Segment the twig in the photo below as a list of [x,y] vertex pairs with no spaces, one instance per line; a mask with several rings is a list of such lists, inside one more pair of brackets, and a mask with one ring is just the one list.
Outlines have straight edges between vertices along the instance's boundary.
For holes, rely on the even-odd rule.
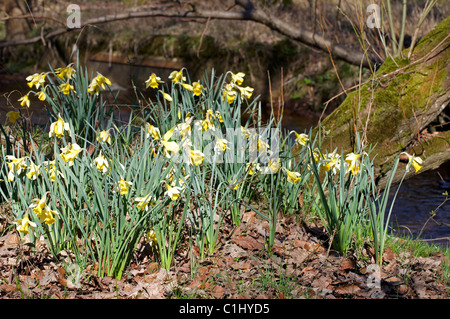
[[206,22],[205,27],[201,34],[199,43],[197,51],[197,57],[199,57],[200,51],[201,48],[204,35],[205,34],[208,27],[209,23],[211,19],[211,16],[209,16]]
[[[6,21],[16,19],[25,19],[32,18],[34,22],[35,26],[36,24],[36,20],[50,20],[58,23],[65,27],[66,27],[66,23],[63,21],[53,17],[49,16],[38,16],[27,14],[26,15],[14,16],[7,15],[6,17],[0,18],[0,21]],[[2,11],[5,13],[3,10]]]

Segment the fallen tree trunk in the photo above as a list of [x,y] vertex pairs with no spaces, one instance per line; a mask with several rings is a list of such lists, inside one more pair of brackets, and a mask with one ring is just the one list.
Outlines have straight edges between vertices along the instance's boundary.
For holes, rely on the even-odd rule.
[[[236,0],[236,4],[243,8],[245,11],[220,11],[198,10],[193,7],[189,9],[184,8],[178,9],[153,10],[147,11],[132,11],[120,14],[116,14],[98,17],[84,21],[79,29],[89,26],[97,25],[124,20],[142,18],[155,17],[178,18],[203,19],[236,20],[248,20],[262,24],[279,33],[287,37],[323,51],[330,54],[335,58],[340,59],[357,66],[368,67],[372,65],[379,64],[381,61],[375,57],[366,55],[361,50],[349,50],[318,34],[299,27],[284,21],[260,9],[253,6],[249,0]],[[0,48],[43,42],[75,30],[70,28],[61,28],[44,34],[26,39],[22,39],[0,42]]]
[[[322,133],[326,132],[323,138],[323,147],[331,152],[336,148],[345,152],[356,151],[356,135],[358,134],[366,144],[375,146],[373,152],[376,156],[374,161],[380,188],[384,187],[393,162],[403,151],[422,158],[423,166],[420,172],[436,168],[450,159],[450,124],[449,120],[450,80],[450,16],[437,26],[417,44],[411,59],[400,59],[396,62],[388,58],[373,77],[358,89],[348,94],[345,101],[320,123]],[[393,181],[398,182],[404,173],[404,169],[399,169]],[[406,178],[416,173],[412,170]]]

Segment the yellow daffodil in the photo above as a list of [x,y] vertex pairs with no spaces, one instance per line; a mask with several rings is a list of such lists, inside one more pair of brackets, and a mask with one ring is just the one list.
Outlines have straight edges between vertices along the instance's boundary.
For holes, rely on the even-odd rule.
[[98,94],[101,87],[104,91],[105,87],[106,89],[105,84],[111,86],[112,84],[110,80],[101,74],[99,72],[96,77],[94,77],[90,84],[88,88],[88,93],[93,94]]
[[109,86],[113,85],[112,84],[110,80],[101,74],[99,72],[95,78],[98,86],[99,86],[103,89],[106,89],[105,84]]
[[197,166],[202,164],[202,163],[204,159],[204,155],[201,151],[197,150],[191,150],[189,153],[189,158],[190,164]]
[[47,193],[45,193],[43,197],[39,199],[34,199],[32,200],[32,204],[29,206],[35,214],[39,217],[42,215],[44,210],[46,206],[46,201]]
[[10,123],[14,124],[20,116],[20,113],[16,111],[10,111],[6,113],[6,117],[7,116]]
[[179,152],[180,148],[180,147],[177,143],[173,141],[169,141],[172,136],[174,132],[174,128],[171,129],[165,133],[161,142],[165,150],[165,155],[169,158],[174,154]]
[[28,214],[25,214],[25,216],[23,218],[15,220],[13,223],[16,224],[17,230],[22,233],[24,234],[28,234],[30,229],[32,230],[33,229],[37,226],[36,225],[34,222],[31,222],[28,216]]
[[26,105],[28,107],[30,106],[29,93],[21,97],[18,101],[22,103],[19,104],[23,107]]
[[65,83],[59,85],[60,90],[58,91],[61,92],[65,95],[69,95],[72,90],[75,94],[77,92],[74,89],[73,85],[72,85],[68,82]]
[[64,131],[67,131],[70,137],[71,134],[70,125],[63,120],[59,114],[58,116],[58,120],[55,122],[51,123],[49,134],[49,137],[52,137],[54,135],[58,138],[62,138],[64,135]]
[[36,180],[37,178],[40,174],[40,170],[39,165],[37,165],[32,162],[31,162],[28,168],[28,171],[26,175],[30,180]]
[[132,184],[131,182],[125,181],[125,180],[121,178],[118,183],[118,189],[120,193],[120,195],[125,195],[129,193],[129,189]]
[[412,162],[412,164],[414,168],[416,173],[424,166],[420,165],[423,163],[422,159],[419,157],[415,157]]
[[58,175],[63,177],[62,173],[56,170],[55,160],[51,160],[53,161],[45,161],[42,163],[45,170],[49,175],[51,183],[52,182],[54,182],[56,178],[56,174],[58,173]]
[[74,161],[77,156],[81,151],[82,149],[78,144],[74,143],[70,144],[63,148],[61,148],[61,153],[60,155],[64,162],[70,166],[74,165]]
[[178,199],[182,190],[182,187],[176,186],[172,186],[168,184],[166,184],[167,191],[165,193],[166,196],[170,197],[172,201],[174,201]]
[[37,88],[35,89],[39,89],[40,86],[44,86],[45,80],[45,79],[47,75],[46,73],[36,73],[34,74],[29,76],[25,79],[29,82],[27,83],[30,88],[31,88],[34,86]]
[[249,138],[249,133],[248,129],[244,128],[246,127],[241,126],[241,133],[245,138]]
[[237,86],[237,87],[240,92],[241,96],[243,96],[248,99],[250,99],[254,90],[254,88],[248,87],[248,86],[244,88],[245,87],[241,87]]
[[200,96],[202,93],[202,91],[204,88],[200,82],[193,82],[193,92],[195,96]]
[[328,154],[326,159],[325,160],[325,164],[324,168],[326,172],[332,171],[331,172],[335,175],[340,168],[340,155],[334,152]]
[[271,159],[268,164],[265,170],[266,175],[267,174],[271,174],[270,173],[274,174],[278,173],[278,172],[281,167],[280,159],[278,157],[278,160],[275,160]]
[[171,79],[173,83],[177,84],[182,82],[186,81],[186,79],[183,75],[183,71],[182,69],[178,71],[174,71],[169,75],[169,79]]
[[187,83],[180,83],[182,87],[183,86],[186,90],[193,92],[194,89],[193,86]]
[[167,93],[166,93],[161,90],[158,91],[163,95],[164,99],[170,102],[173,101],[172,97]]
[[60,215],[55,211],[51,210],[47,205],[46,203],[46,199],[47,193],[40,199],[34,199],[32,200],[32,204],[29,206],[39,219],[41,223],[45,223],[45,224],[49,225],[53,224],[56,220],[54,215]]
[[257,143],[257,151],[261,153],[266,153],[269,148],[269,144],[262,140],[263,139],[258,138]]
[[216,151],[220,151],[225,152],[228,146],[229,142],[225,139],[221,138],[217,138],[216,145],[215,144],[215,149]]
[[10,162],[7,162],[9,169],[8,177],[8,181],[14,181],[15,176],[14,175],[14,171],[17,175],[21,174],[22,170],[26,168],[27,166],[25,162],[25,157],[17,158],[14,156],[10,155],[6,155],[5,158]]
[[232,190],[238,190],[239,188],[243,182],[243,180],[240,180],[240,181],[236,178],[235,178],[229,183],[231,184],[229,184]]
[[408,163],[407,168],[409,169],[411,165],[412,165],[416,173],[421,169],[422,169],[423,160],[419,157],[413,156],[405,152],[401,153],[404,154],[408,157]]
[[251,163],[247,163],[246,166],[246,170],[250,176],[254,174],[259,168],[259,164]]
[[224,96],[229,104],[232,104],[235,100],[237,96],[237,92],[233,90],[231,85],[229,84],[225,86],[224,92]]
[[213,119],[214,117],[212,109],[208,109],[206,113],[205,118],[206,119],[202,120],[202,128],[204,132],[210,129],[214,131],[215,131],[215,127]]
[[146,86],[146,88],[150,87],[154,89],[157,89],[160,83],[164,83],[164,81],[162,81],[160,77],[156,76],[155,72],[154,74],[153,72],[145,82]]
[[215,129],[214,122],[209,118],[205,118],[205,119],[201,121],[202,125],[202,129],[204,133],[205,132],[210,129],[214,131]]
[[44,101],[46,98],[46,94],[44,89],[43,89],[38,93],[37,94],[38,98],[40,101]]
[[94,159],[94,162],[96,165],[97,170],[103,173],[106,173],[110,167],[107,159],[100,151],[99,155]]
[[56,221],[55,216],[55,215],[59,215],[59,213],[53,210],[52,210],[47,206],[45,210],[44,217],[43,215],[44,220],[40,223],[45,222],[45,224],[50,225],[51,225]]
[[106,143],[111,144],[111,135],[109,130],[102,130],[104,131],[100,131],[97,137],[97,141],[99,141],[103,143]]
[[296,138],[295,142],[299,144],[304,146],[309,140],[309,136],[307,134],[301,133],[300,134],[294,131]]
[[223,90],[223,93],[224,99],[225,97],[229,104],[233,103],[239,91],[241,98],[244,97],[248,99],[252,96],[254,89],[248,86],[244,87],[240,86],[243,82],[245,74],[241,72],[240,72],[236,74],[230,72],[232,76],[231,81],[230,83],[226,84]]
[[283,167],[283,169],[285,172],[286,173],[288,182],[293,184],[297,184],[301,179],[301,175],[300,173],[291,171]]
[[180,134],[182,140],[183,139],[187,137],[185,136],[189,136],[191,129],[190,121],[182,123],[181,123],[177,125],[177,129],[179,134]]
[[245,75],[245,73],[241,72],[239,72],[235,74],[230,72],[231,74],[232,79],[232,83],[234,83],[238,85],[241,85],[243,83]]
[[155,233],[154,230],[149,230],[145,235],[146,239],[151,247],[156,246],[158,242],[157,243],[157,238]]
[[156,203],[152,198],[150,195],[148,195],[144,197],[139,197],[135,198],[135,201],[138,202],[137,207],[139,209],[148,211],[149,207],[149,205],[153,207]]
[[216,116],[220,123],[223,123],[223,118],[220,112],[218,111],[216,111]]
[[65,78],[68,80],[69,80],[74,76],[76,72],[74,68],[73,69],[72,64],[70,64],[65,68],[59,68],[55,70],[55,74],[56,73],[58,78],[62,80]]
[[146,122],[145,124],[146,138],[148,138],[151,136],[154,138],[152,139],[158,140],[161,138],[159,128],[156,127]]
[[357,175],[359,171],[360,165],[360,154],[356,154],[352,152],[352,153],[347,154],[345,160],[346,161],[348,165],[347,172],[351,172],[353,175]]
[[187,122],[191,123],[193,119],[193,114],[192,116],[191,112],[188,112],[185,117],[185,120],[184,120],[187,124]]
[[320,159],[320,154],[318,150],[317,149],[313,151],[313,157],[315,162],[317,163]]

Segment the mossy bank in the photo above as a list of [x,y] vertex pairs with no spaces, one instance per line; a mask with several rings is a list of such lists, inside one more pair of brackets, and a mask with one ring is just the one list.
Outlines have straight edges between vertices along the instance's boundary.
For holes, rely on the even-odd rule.
[[[418,43],[410,60],[405,58],[395,60],[388,58],[374,75],[359,88],[348,94],[344,102],[322,121],[321,126],[325,146],[330,152],[337,148],[346,152],[353,150],[356,146],[356,135],[358,134],[370,145],[374,145],[375,160],[381,184],[390,168],[392,161],[404,151],[421,157],[424,161],[424,170],[436,168],[450,157],[450,133],[447,126],[437,125],[441,115],[448,112],[450,80],[449,80],[450,40],[448,36],[450,28],[450,17],[444,20]],[[404,172],[399,170],[397,180]],[[408,48],[403,55],[407,56]]]

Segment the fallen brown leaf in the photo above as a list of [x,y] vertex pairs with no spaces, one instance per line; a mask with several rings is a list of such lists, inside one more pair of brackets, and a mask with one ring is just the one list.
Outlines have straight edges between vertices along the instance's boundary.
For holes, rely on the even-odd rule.
[[396,254],[392,251],[393,250],[389,247],[385,249],[383,253],[383,260],[389,262],[391,262],[396,256]]
[[57,267],[57,274],[58,272],[57,280],[62,286],[66,286],[67,284],[67,280],[64,278],[65,274],[65,270],[63,268],[59,267],[58,269]]
[[250,250],[261,250],[264,248],[263,244],[259,242],[255,239],[252,237],[244,235],[240,235],[233,238],[233,242],[242,248]]
[[344,271],[349,270],[354,270],[356,265],[354,260],[350,259],[345,259],[341,264],[340,269]]
[[222,299],[224,297],[225,293],[225,288],[221,286],[215,286],[212,293],[213,293],[213,296],[218,299]]
[[357,293],[362,289],[358,286],[353,284],[348,284],[350,285],[345,285],[337,287],[334,291],[336,293],[342,296],[344,296],[353,295]]

